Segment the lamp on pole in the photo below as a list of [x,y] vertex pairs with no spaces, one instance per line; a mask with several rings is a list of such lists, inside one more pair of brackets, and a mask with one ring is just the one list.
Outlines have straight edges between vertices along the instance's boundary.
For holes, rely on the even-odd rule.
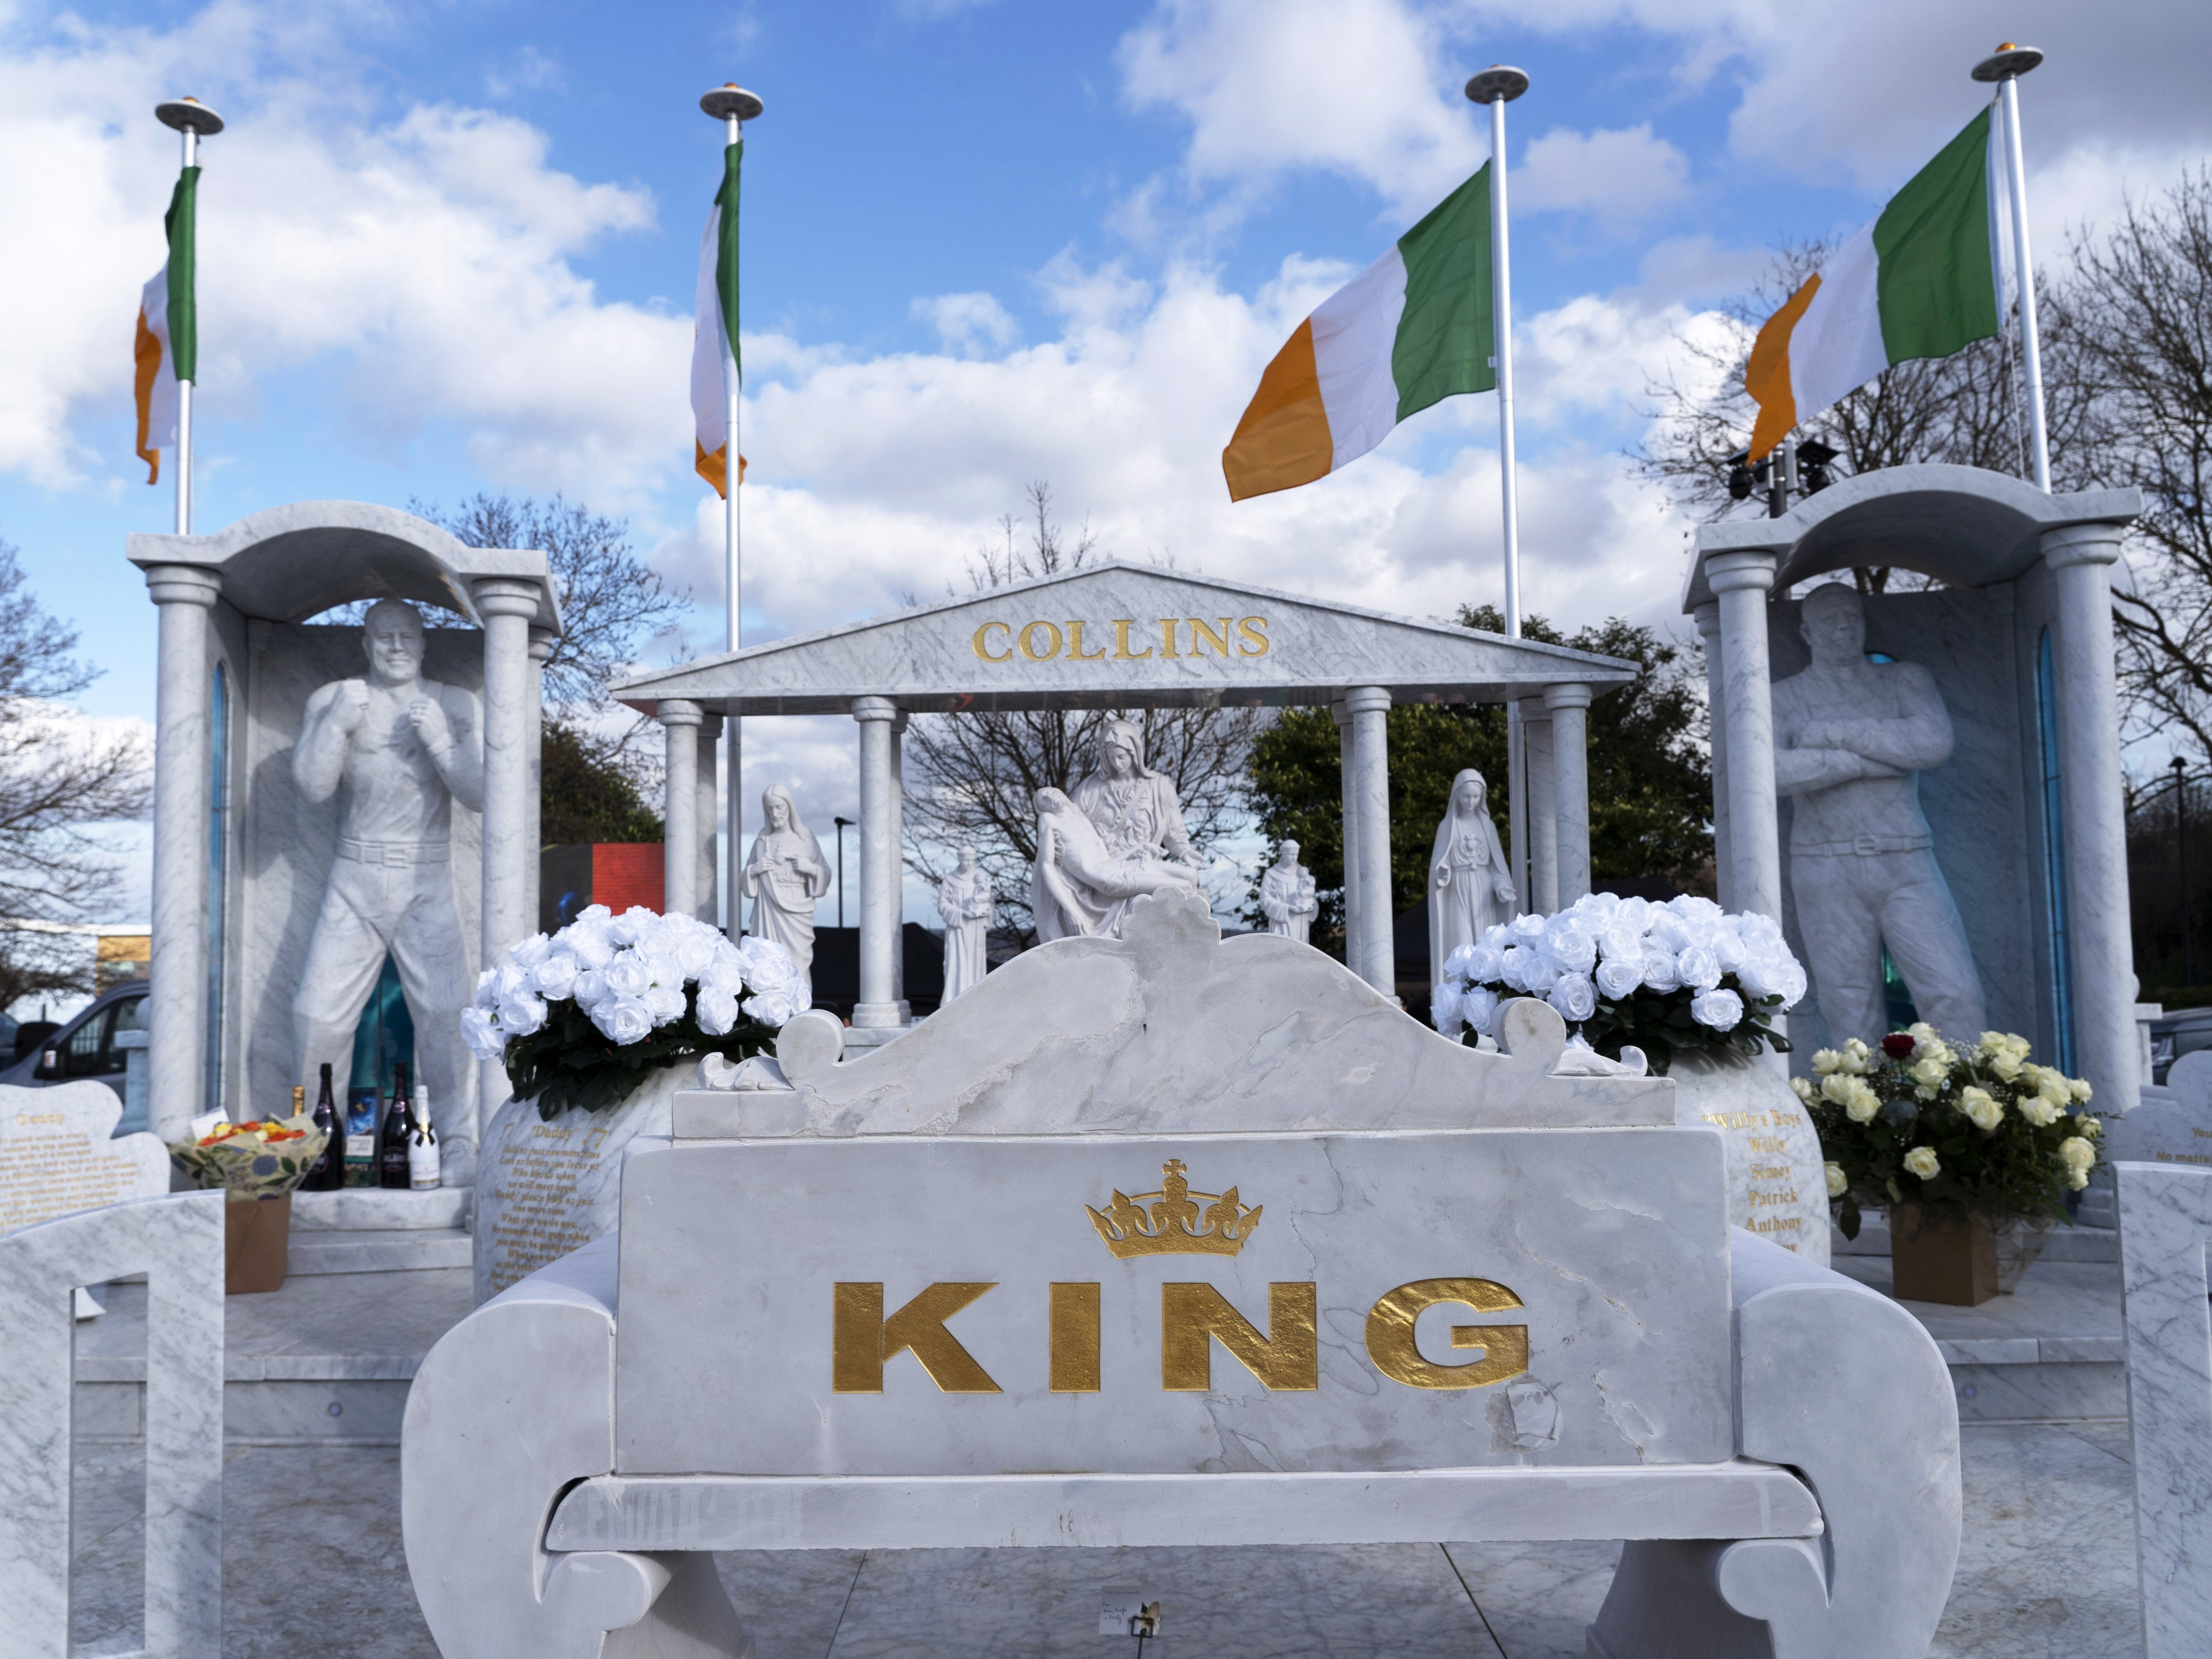
[[845,886],[843,861],[844,834],[846,828],[855,826],[856,821],[840,816],[833,817],[837,840],[838,927],[841,930],[845,927],[844,910]]
[[2033,273],[2027,219],[2020,110],[2017,86],[2019,77],[2039,66],[2045,56],[2039,49],[2006,41],[1994,53],[1976,64],[1971,74],[1977,82],[1997,85],[2008,181],[2008,192],[2021,326],[2023,371],[2029,423],[2031,470],[2036,486],[2048,492],[2051,483]]

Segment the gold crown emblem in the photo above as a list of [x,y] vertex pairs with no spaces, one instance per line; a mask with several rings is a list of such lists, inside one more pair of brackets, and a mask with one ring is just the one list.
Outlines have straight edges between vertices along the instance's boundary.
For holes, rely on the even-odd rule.
[[1163,1188],[1130,1197],[1115,1189],[1105,1212],[1085,1206],[1087,1212],[1112,1255],[1118,1259],[1161,1254],[1183,1253],[1237,1255],[1258,1225],[1263,1206],[1243,1207],[1235,1186],[1218,1194],[1191,1192],[1184,1177],[1185,1164],[1178,1159],[1163,1164]]

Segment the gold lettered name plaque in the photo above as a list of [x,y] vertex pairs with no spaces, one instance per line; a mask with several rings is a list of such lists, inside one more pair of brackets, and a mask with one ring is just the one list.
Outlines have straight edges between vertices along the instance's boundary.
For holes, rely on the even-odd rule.
[[1719,1461],[1731,1455],[1725,1223],[1714,1138],[1651,1129],[1201,1137],[908,1138],[678,1144],[634,1152],[625,1171],[617,1371],[620,1472],[914,1474],[1339,1467],[1386,1468],[1510,1462],[1615,1463]]
[[1265,657],[1272,648],[1267,617],[1113,618],[1101,621],[1078,619],[988,620],[975,629],[970,641],[975,658],[999,665],[1060,661],[1116,663],[1212,656],[1232,660]]

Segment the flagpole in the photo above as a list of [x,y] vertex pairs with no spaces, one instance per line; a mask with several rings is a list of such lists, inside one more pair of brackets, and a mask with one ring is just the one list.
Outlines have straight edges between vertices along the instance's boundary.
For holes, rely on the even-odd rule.
[[[190,97],[156,105],[156,118],[180,134],[180,174],[198,166],[198,140],[203,133],[212,135],[222,131],[225,123],[216,112]],[[191,531],[191,437],[193,381],[179,376],[175,477],[175,509],[176,533],[187,536]]]
[[1975,66],[1972,75],[1978,82],[1996,82],[2006,148],[2008,185],[2021,325],[2023,366],[2029,422],[2032,465],[2036,484],[2048,493],[2051,479],[2033,264],[2031,255],[2017,81],[2040,64],[2045,55],[2039,50],[2008,42]]
[[[1494,65],[1468,79],[1464,95],[1489,109],[1492,147],[1490,201],[1493,280],[1494,362],[1498,403],[1504,605],[1507,637],[1518,640],[1522,634],[1512,361],[1505,106],[1528,89],[1529,76],[1516,67]],[[1523,727],[1517,700],[1508,702],[1509,817],[1516,881],[1522,908],[1534,908],[1528,830],[1528,810]]]
[[[742,647],[739,483],[743,464],[740,446],[741,390],[738,368],[732,343],[738,319],[728,319],[723,343],[723,371],[726,403],[726,444],[723,491],[726,589],[726,650],[732,653]],[[740,937],[743,858],[741,835],[743,811],[741,720],[732,713],[725,721],[726,830],[725,869],[725,932],[732,940]],[[699,103],[703,112],[725,123],[726,147],[741,143],[744,120],[758,118],[765,106],[757,96],[730,82],[703,95]]]

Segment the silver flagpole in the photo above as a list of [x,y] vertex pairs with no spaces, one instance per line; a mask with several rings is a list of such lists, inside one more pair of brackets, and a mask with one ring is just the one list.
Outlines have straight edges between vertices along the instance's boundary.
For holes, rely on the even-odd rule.
[[[1529,76],[1516,67],[1495,65],[1471,77],[1465,88],[1467,98],[1489,109],[1492,144],[1490,204],[1493,280],[1496,386],[1498,401],[1505,620],[1508,638],[1518,639],[1522,634],[1512,367],[1505,106],[1529,88]],[[1508,702],[1509,809],[1511,854],[1521,908],[1534,908],[1523,728],[1517,701]]]
[[[732,340],[738,319],[728,319],[722,343],[726,411],[726,447],[724,503],[726,585],[726,650],[735,653],[742,645],[739,478],[741,469],[739,372]],[[741,720],[733,713],[725,720],[726,757],[724,921],[726,934],[734,940],[741,935],[742,874],[744,860],[740,842],[743,812]],[[743,121],[759,117],[765,106],[759,97],[730,82],[705,94],[700,100],[702,112],[725,124],[726,146],[741,142]]]
[[[190,97],[156,105],[156,118],[180,133],[180,173],[198,165],[198,140],[202,134],[214,135],[223,131],[224,122],[216,112]],[[191,533],[191,438],[193,383],[179,376],[177,438],[175,457],[176,534]],[[195,223],[195,322],[197,274]]]
[[2048,493],[2051,479],[2033,274],[2031,254],[2017,84],[2020,76],[2039,66],[2045,56],[2039,49],[2008,43],[1976,65],[1972,74],[1976,82],[1997,83],[2000,116],[2003,129],[2014,258],[2016,265],[2032,465],[2035,483]]

